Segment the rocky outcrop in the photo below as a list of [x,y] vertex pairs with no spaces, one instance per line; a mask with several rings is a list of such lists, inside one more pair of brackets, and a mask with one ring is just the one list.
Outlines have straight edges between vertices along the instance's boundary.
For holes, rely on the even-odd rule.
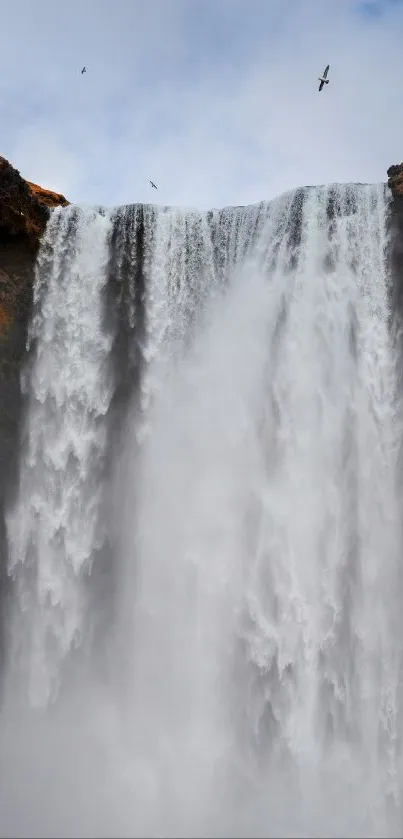
[[25,349],[27,325],[32,298],[34,267],[40,239],[45,229],[50,209],[59,205],[65,206],[69,203],[65,197],[24,180],[16,169],[4,158],[0,156],[0,509],[5,486],[9,486],[20,413],[20,386],[19,381],[21,360]]
[[396,165],[391,165],[387,171],[388,179],[388,186],[391,190],[394,199],[403,199],[403,162]]
[[65,197],[23,179],[18,171],[4,158],[0,156],[0,246],[6,240],[16,241],[16,236],[33,250],[37,250],[40,238],[44,231],[49,213],[49,209],[60,205],[65,207],[69,203]]
[[[389,268],[392,279],[392,285],[391,316],[397,327],[402,341],[403,307],[403,162],[389,167],[388,172],[388,186],[392,193],[388,220],[389,246],[388,250]],[[403,378],[401,384],[403,392]]]
[[40,239],[45,229],[50,208],[60,205],[65,206],[69,203],[64,196],[45,189],[33,183],[25,181],[6,159],[0,157],[0,340],[4,340],[7,333],[13,323],[26,320],[27,308],[31,298],[33,269]]
[[70,202],[61,194],[55,192],[44,188],[36,184],[29,181],[25,181],[33,197],[42,204],[47,206],[49,208],[54,208],[58,206],[68,206]]

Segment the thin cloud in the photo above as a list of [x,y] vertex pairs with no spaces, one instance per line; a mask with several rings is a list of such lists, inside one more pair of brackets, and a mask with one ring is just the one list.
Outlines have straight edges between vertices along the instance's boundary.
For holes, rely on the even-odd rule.
[[[3,127],[1,152],[10,158],[26,177],[63,192],[73,201],[111,204],[155,200],[170,204],[204,207],[251,203],[305,183],[385,180],[387,166],[403,157],[401,139],[403,132],[403,53],[401,49],[402,4],[383,1],[380,15],[369,15],[363,3],[350,0],[314,0],[283,2],[224,0],[217,4],[193,0],[120,1],[118,7],[109,0],[61,6],[43,1],[38,8],[22,1],[11,4],[0,33],[0,119]],[[329,61],[331,85],[318,95],[316,78]],[[158,182],[159,192],[150,194],[148,178]],[[89,71],[83,78],[79,72],[84,63]]]

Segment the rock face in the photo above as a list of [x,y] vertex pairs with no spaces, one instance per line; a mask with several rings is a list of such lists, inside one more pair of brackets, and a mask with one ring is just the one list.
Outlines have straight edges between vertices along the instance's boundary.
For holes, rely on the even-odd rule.
[[37,248],[40,237],[44,231],[48,215],[48,208],[53,208],[57,206],[67,206],[69,203],[63,195],[52,192],[22,178],[17,170],[4,158],[0,156],[0,229],[2,233],[2,241],[7,232],[10,237],[23,233],[33,247]]
[[[389,268],[392,279],[391,317],[397,331],[397,337],[400,343],[400,351],[403,352],[403,225],[403,161],[402,163],[390,166],[387,171],[388,179],[388,185],[392,194],[388,220],[389,246],[388,250]],[[400,387],[403,394],[403,370],[400,376]]]
[[403,198],[403,162],[396,165],[391,165],[387,171],[388,179],[388,187],[392,190],[392,194],[394,199]]
[[45,229],[50,208],[60,205],[65,206],[69,203],[63,195],[56,194],[37,185],[24,180],[8,161],[0,156],[0,340],[4,340],[13,323],[26,320],[27,307],[31,298],[33,269],[40,239]]
[[[2,520],[2,510],[5,490],[10,488],[12,475],[16,462],[15,456],[20,413],[20,367],[25,348],[27,327],[32,296],[35,260],[41,237],[45,229],[50,209],[59,205],[65,206],[69,203],[64,197],[24,180],[8,161],[0,156],[0,520]],[[2,544],[2,521],[0,521],[0,555]]]

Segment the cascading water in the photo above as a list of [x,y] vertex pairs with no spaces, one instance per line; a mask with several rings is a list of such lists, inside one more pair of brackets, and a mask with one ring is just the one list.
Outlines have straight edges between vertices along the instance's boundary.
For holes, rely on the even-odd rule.
[[[53,213],[38,262],[32,356],[26,380],[29,394],[18,501],[8,515],[10,570],[15,582],[12,636],[21,642],[12,652],[29,673],[29,703],[44,702],[59,685],[57,703],[39,718],[31,711],[24,719],[24,740],[17,723],[6,736],[7,710],[0,719],[0,767],[22,773],[28,785],[37,772],[32,743],[42,750],[41,786],[27,803],[24,788],[17,795],[11,779],[1,802],[0,833],[38,835],[217,836],[400,835],[402,823],[400,596],[402,592],[399,458],[402,418],[396,384],[397,354],[390,331],[390,281],[387,274],[386,197],[384,187],[350,185],[298,190],[268,204],[209,213],[137,207],[106,214],[69,209]],[[109,537],[114,619],[109,632],[109,680],[89,670],[74,682],[75,700],[68,690],[64,661],[74,668],[76,646],[86,647],[90,625],[86,595],[102,544]],[[113,438],[113,397],[125,381],[124,428],[113,474],[103,464]],[[58,811],[49,815],[47,801],[55,793]],[[106,301],[115,309],[115,319],[104,318]],[[126,341],[115,342],[124,318]],[[104,296],[112,271],[113,294]]]
[[102,291],[106,281],[109,218],[94,211],[86,216],[73,208],[64,213],[55,212],[49,224],[38,263],[34,302],[36,309],[29,335],[29,345],[33,353],[28,377],[24,377],[23,388],[28,390],[28,412],[21,458],[19,499],[8,518],[10,557],[9,571],[16,580],[17,614],[13,624],[16,646],[12,654],[18,657],[22,616],[26,615],[25,638],[22,654],[28,653],[29,693],[32,704],[46,704],[58,681],[60,664],[74,645],[79,643],[85,615],[83,575],[89,572],[93,555],[102,546],[104,535],[99,513],[101,504],[99,476],[106,443],[105,416],[112,395],[106,368],[111,341],[102,331]]

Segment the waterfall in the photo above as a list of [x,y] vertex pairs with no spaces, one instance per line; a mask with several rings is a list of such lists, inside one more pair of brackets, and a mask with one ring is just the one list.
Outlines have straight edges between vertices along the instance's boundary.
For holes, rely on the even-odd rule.
[[[388,274],[387,195],[383,185],[336,185],[298,190],[257,206],[208,212],[135,205],[110,212],[72,208],[53,212],[38,259],[34,308],[24,380],[26,403],[18,498],[8,513],[9,571],[13,584],[10,648],[27,680],[23,736],[14,717],[0,752],[0,766],[23,772],[28,785],[35,772],[32,750],[40,743],[43,784],[29,799],[9,779],[0,834],[34,830],[43,835],[207,836],[399,836],[402,828],[401,554],[402,547],[399,463],[403,427],[397,376],[401,361],[391,325],[392,278]],[[91,666],[92,611],[106,608],[89,597],[105,542],[112,602],[102,677]],[[50,815],[47,802],[53,789],[59,809]],[[79,671],[82,651],[87,650],[88,665]]]

